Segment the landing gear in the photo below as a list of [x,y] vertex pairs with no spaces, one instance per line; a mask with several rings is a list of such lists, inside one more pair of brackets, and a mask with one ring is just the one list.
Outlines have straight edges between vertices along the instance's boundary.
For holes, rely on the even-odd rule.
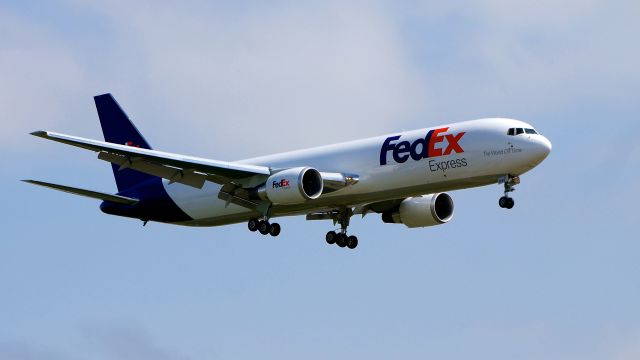
[[334,231],[329,231],[326,236],[326,240],[328,244],[335,244],[342,248],[347,247],[350,249],[355,249],[358,244],[358,238],[355,236],[347,236],[346,233],[337,233]]
[[253,232],[257,231],[258,230],[259,220],[254,218],[252,219],[250,219],[248,223],[248,229]]
[[335,231],[330,231],[326,234],[325,238],[326,242],[331,245],[336,243],[336,242],[338,235]]
[[499,199],[499,206],[502,208],[510,209],[514,207],[515,203],[514,199],[506,196],[504,196]]
[[348,238],[346,234],[342,233],[340,233],[337,238],[336,241],[336,245],[337,245],[342,248],[344,248],[347,244]]
[[269,232],[270,235],[274,237],[278,236],[280,234],[281,230],[281,228],[279,224],[277,223],[273,223],[272,225],[271,223],[271,228]]
[[358,238],[355,236],[349,236],[347,242],[347,247],[351,249],[355,249],[357,247],[358,243]]
[[333,214],[332,218],[334,221],[334,223],[339,223],[341,227],[339,232],[334,231],[330,231],[326,233],[325,239],[327,243],[331,245],[335,244],[342,248],[347,247],[350,249],[355,249],[358,244],[358,240],[356,236],[347,236],[347,229],[349,224],[349,220],[353,213],[350,208],[346,208]]
[[270,231],[271,230],[271,226],[270,223],[264,220],[259,221],[258,230],[262,235],[267,235]]
[[247,225],[249,230],[253,232],[257,231],[263,235],[269,234],[274,237],[278,236],[281,231],[281,226],[277,223],[270,224],[267,220],[259,220],[255,218],[249,220]]
[[515,176],[507,175],[501,178],[497,181],[504,184],[504,196],[500,198],[498,203],[501,208],[512,209],[516,203],[513,198],[509,197],[509,193],[515,191],[514,186],[520,183],[519,176]]

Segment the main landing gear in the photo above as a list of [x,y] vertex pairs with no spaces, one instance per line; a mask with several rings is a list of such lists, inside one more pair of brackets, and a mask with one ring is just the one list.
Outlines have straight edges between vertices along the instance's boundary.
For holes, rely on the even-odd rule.
[[254,218],[249,220],[248,224],[248,229],[253,232],[257,231],[263,235],[267,235],[268,234],[275,237],[279,235],[281,231],[281,226],[277,223],[271,223],[266,219],[261,220]]
[[326,235],[325,239],[328,244],[335,244],[342,248],[347,247],[351,249],[355,249],[358,244],[358,239],[355,235],[348,236],[345,232],[341,232],[329,231]]
[[[353,216],[353,208],[344,208],[324,213],[312,214],[307,214],[307,220],[333,220],[334,224],[340,224],[340,230],[327,232],[325,239],[328,244],[335,244],[342,248],[346,247],[350,249],[355,249],[358,245],[358,238],[353,235],[347,235],[347,230],[351,216]],[[259,232],[264,235],[269,234],[274,237],[280,234],[281,228],[279,224],[275,223],[271,224],[268,220],[268,215],[263,217],[250,219],[247,224],[249,230],[253,232]]]
[[509,197],[509,193],[515,191],[514,186],[520,183],[519,176],[515,176],[507,175],[501,178],[497,181],[504,184],[504,196],[500,198],[498,203],[501,208],[512,209],[516,203],[513,198]]
[[335,218],[334,216],[334,221],[340,224],[341,228],[339,232],[334,231],[330,231],[326,233],[325,239],[328,244],[335,244],[342,248],[347,247],[350,249],[355,249],[358,244],[358,239],[355,235],[347,236],[347,230],[349,223],[350,218],[352,215],[352,210],[349,208],[337,212]]

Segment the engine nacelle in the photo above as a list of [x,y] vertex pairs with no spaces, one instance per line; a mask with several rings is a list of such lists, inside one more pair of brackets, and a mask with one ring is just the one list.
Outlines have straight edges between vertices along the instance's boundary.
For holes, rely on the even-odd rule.
[[309,200],[316,199],[323,193],[323,180],[319,171],[313,168],[307,167],[299,167],[284,170],[270,176],[267,180],[263,191],[259,191],[270,201],[275,204],[299,204]]
[[454,205],[452,198],[447,193],[437,193],[418,197],[408,198],[402,201],[399,207],[394,211],[386,212],[382,214],[382,220],[386,223],[401,223],[410,228],[431,226],[436,225],[443,224],[451,220],[453,215]]

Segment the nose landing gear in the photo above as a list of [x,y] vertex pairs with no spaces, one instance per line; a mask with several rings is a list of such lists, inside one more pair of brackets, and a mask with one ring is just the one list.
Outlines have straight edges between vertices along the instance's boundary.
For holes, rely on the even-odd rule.
[[504,196],[499,199],[499,206],[502,208],[510,209],[514,207],[515,203],[514,199],[510,197]]
[[513,198],[509,197],[509,193],[515,191],[514,186],[520,183],[520,177],[516,176],[507,175],[502,177],[497,181],[504,184],[504,196],[500,198],[498,203],[501,208],[512,209],[516,203]]

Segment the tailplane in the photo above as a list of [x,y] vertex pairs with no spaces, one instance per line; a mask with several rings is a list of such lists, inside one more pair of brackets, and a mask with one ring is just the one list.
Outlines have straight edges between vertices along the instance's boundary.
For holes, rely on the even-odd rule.
[[132,205],[137,204],[139,200],[137,199],[121,196],[84,189],[67,186],[45,182],[33,180],[21,180],[23,181],[32,184],[50,188],[61,191],[73,194],[101,200],[108,201],[114,203],[126,205]]
[[[128,117],[110,93],[95,96],[94,99],[105,141],[112,143],[131,146],[146,149],[151,149],[149,144]],[[152,179],[154,176],[143,173],[130,169],[122,169],[117,165],[112,164],[113,171],[117,186],[120,192]]]

